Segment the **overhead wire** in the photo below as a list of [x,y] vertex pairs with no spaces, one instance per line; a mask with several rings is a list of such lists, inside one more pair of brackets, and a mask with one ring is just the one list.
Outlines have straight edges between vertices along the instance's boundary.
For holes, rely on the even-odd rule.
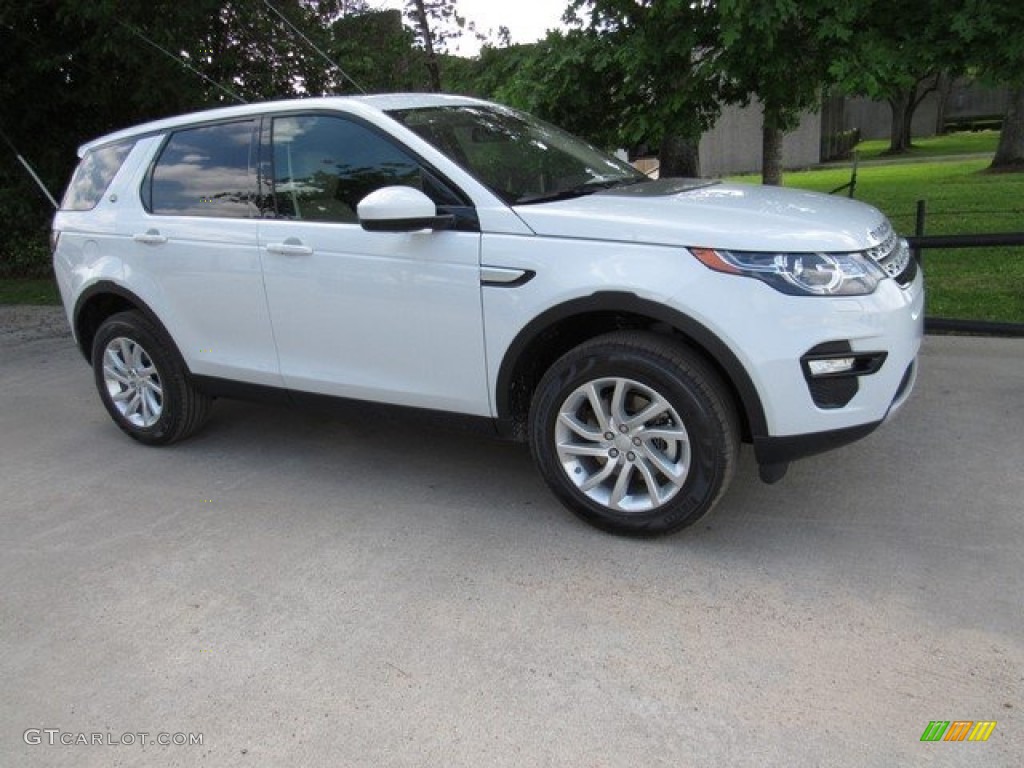
[[150,39],[137,29],[126,23],[120,20],[116,20],[119,25],[138,37],[151,46],[182,65],[205,81],[212,85],[232,98],[244,104],[248,104],[248,101],[232,91],[204,74],[189,64],[185,59],[172,53]]
[[367,93],[363,87],[345,72],[343,68],[333,60],[313,42],[285,16],[267,0],[263,0],[266,7],[282,20],[290,29],[332,66],[350,83],[361,93],[365,95]]
[[0,136],[14,154],[19,162],[30,176],[52,205],[54,209],[59,209],[59,204],[29,163],[21,154],[6,134],[0,129]]

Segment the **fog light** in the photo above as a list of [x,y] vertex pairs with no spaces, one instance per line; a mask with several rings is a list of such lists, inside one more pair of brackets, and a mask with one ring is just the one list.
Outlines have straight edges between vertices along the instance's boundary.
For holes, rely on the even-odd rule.
[[856,358],[852,357],[841,357],[835,358],[812,360],[807,361],[810,374],[815,377],[847,373],[853,370],[856,364]]

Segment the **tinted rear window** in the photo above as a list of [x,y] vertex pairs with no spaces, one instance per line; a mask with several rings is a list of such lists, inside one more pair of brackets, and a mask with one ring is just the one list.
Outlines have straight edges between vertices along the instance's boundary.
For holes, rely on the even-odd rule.
[[256,179],[253,134],[254,120],[201,127],[175,132],[168,141],[151,173],[147,198],[151,212],[157,214],[242,218],[257,215]]
[[90,210],[97,205],[135,143],[131,140],[108,145],[88,151],[83,157],[74,174],[61,204],[61,208],[67,210]]

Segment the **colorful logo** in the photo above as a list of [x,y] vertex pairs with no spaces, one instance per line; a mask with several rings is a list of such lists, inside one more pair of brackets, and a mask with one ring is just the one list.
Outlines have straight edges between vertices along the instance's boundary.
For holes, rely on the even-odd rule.
[[938,741],[987,741],[997,725],[997,721],[930,721],[919,741],[933,742]]

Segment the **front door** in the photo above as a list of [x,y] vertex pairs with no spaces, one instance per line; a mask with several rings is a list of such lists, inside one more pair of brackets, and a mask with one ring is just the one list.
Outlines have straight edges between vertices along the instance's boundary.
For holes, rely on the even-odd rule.
[[480,233],[472,231],[426,231],[400,234],[364,231],[357,222],[355,206],[367,194],[386,185],[414,185],[444,205],[454,193],[406,150],[371,126],[333,114],[272,117],[268,139],[273,147],[263,173],[272,184],[267,217],[260,222],[259,245],[272,324],[285,386],[296,390],[488,416],[479,269]]

